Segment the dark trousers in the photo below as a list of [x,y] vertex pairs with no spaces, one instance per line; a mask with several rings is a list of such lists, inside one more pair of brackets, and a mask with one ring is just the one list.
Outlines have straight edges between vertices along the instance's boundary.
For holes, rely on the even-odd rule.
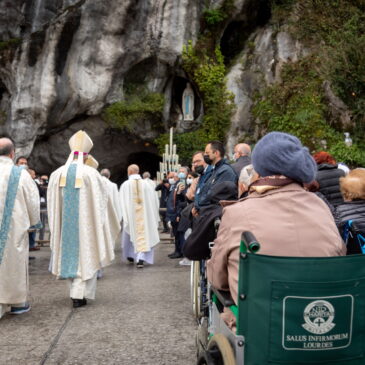
[[172,233],[175,239],[174,244],[175,242],[175,252],[181,254],[179,239],[179,235],[178,228],[179,223],[177,222],[171,222],[172,229]]
[[29,233],[29,248],[31,248],[35,247],[35,234],[37,233],[33,232],[29,232],[28,235]]

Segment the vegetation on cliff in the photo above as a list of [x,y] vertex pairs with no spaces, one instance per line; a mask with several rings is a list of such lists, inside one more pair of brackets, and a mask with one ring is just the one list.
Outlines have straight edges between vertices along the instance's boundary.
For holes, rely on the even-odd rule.
[[[285,131],[297,135],[312,151],[327,148],[338,160],[354,165],[365,165],[364,137],[365,130],[365,2],[361,0],[273,0],[271,24],[280,31],[283,27],[310,50],[310,56],[296,63],[289,63],[283,68],[281,78],[283,82],[268,87],[262,94],[257,96],[256,105],[253,110],[255,116],[259,118],[265,129]],[[323,84],[325,80],[329,80],[333,90],[345,103],[349,107],[352,117],[352,126],[346,126],[331,119],[328,104],[325,98]],[[354,143],[352,147],[347,147],[344,143],[344,131],[351,132]]]
[[149,121],[157,129],[161,126],[161,122],[164,103],[164,94],[150,92],[144,88],[139,87],[132,90],[128,89],[126,94],[125,99],[121,101],[113,103],[104,110],[103,117],[111,126],[126,130],[133,133],[134,127],[137,122]]
[[[191,132],[175,135],[175,142],[178,146],[179,157],[181,162],[187,164],[191,162],[192,152],[199,150],[204,150],[206,144],[212,140],[217,140],[224,141],[229,127],[232,113],[235,107],[233,95],[228,91],[225,82],[225,78],[227,71],[219,45],[219,34],[224,27],[225,23],[233,9],[233,0],[226,0],[219,9],[206,9],[203,14],[202,25],[202,32],[195,46],[190,42],[183,48],[182,59],[182,67],[190,79],[196,86],[203,101],[204,109],[204,115],[202,125],[196,130]],[[155,140],[161,153],[164,151],[165,145],[168,141],[168,135],[164,134]]]

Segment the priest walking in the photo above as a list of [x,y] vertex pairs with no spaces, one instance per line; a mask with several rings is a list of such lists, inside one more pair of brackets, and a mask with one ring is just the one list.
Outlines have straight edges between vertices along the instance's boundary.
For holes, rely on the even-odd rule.
[[48,203],[49,223],[51,235],[51,272],[61,279],[70,279],[70,296],[73,302],[73,307],[76,308],[87,304],[87,299],[95,299],[97,272],[100,268],[110,264],[114,257],[114,243],[119,231],[119,225],[113,228],[109,226],[108,218],[110,209],[114,210],[103,181],[98,171],[92,167],[85,165],[84,162],[93,145],[92,141],[84,131],[79,131],[71,137],[69,144],[71,153],[66,164],[52,173],[48,187]]
[[139,174],[139,167],[136,165],[130,165],[128,168],[128,180],[123,183],[119,191],[122,210],[123,225],[122,240],[122,245],[123,257],[132,263],[136,262],[138,268],[143,268],[145,262],[153,265],[153,248],[159,241],[158,227],[159,217],[158,212],[159,208],[154,189],[146,181],[142,180]]
[[38,188],[28,172],[22,167],[14,165],[13,160],[15,155],[14,146],[11,140],[7,138],[0,138],[0,234],[0,319],[8,310],[12,314],[21,314],[29,311],[31,306],[27,303],[28,287],[28,266],[29,246],[27,230],[31,226],[33,226],[40,222],[40,206]]

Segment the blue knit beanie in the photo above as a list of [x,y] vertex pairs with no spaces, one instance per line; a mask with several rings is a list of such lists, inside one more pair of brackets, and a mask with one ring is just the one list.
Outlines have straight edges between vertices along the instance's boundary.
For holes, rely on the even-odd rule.
[[252,154],[252,161],[255,171],[262,177],[273,175],[283,175],[299,182],[308,183],[314,180],[317,170],[317,165],[306,147],[303,147],[299,139],[292,135],[280,132],[271,132],[263,137],[256,145]]

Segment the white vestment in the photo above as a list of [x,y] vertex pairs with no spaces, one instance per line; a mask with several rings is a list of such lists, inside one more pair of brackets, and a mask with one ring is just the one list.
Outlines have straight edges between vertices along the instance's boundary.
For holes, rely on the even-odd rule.
[[[155,245],[159,242],[158,225],[159,220],[158,209],[158,201],[154,190],[147,182],[141,179],[140,175],[136,174],[129,176],[129,180],[123,183],[119,192],[122,209],[123,227],[123,231],[128,235],[128,239],[133,245],[135,254],[142,253],[149,253]],[[139,255],[139,259],[146,259]],[[144,260],[148,262],[149,260]]]
[[[26,302],[28,291],[28,261],[29,253],[28,228],[40,222],[40,205],[38,188],[28,172],[24,169],[18,171],[19,175],[17,190],[10,176],[14,176],[13,167],[13,161],[9,158],[4,156],[0,156],[0,222],[3,234],[0,238],[0,247],[2,257],[0,265],[0,306],[6,304],[16,304]],[[6,206],[5,202],[9,200],[13,188],[13,207]],[[4,228],[4,223],[8,217],[8,229]]]
[[104,176],[102,176],[102,178],[108,190],[110,198],[112,202],[118,217],[119,221],[120,222],[122,218],[122,210],[120,202],[117,184],[114,183]]
[[[120,225],[117,219],[110,219],[110,217],[116,217],[115,211],[104,182],[98,171],[91,167],[83,165],[80,166],[83,183],[79,191],[78,207],[75,202],[75,205],[63,212],[64,206],[70,203],[65,200],[65,190],[68,185],[64,188],[59,186],[60,179],[64,168],[63,166],[52,173],[48,187],[48,212],[50,231],[51,233],[50,244],[52,252],[51,263],[51,270],[54,275],[61,278],[69,278],[80,279],[84,281],[93,279],[97,271],[102,267],[109,265],[114,258],[114,244],[120,229]],[[78,225],[72,228],[79,232],[76,235],[78,248],[77,269],[72,275],[65,275],[64,262],[68,263],[66,259],[68,252],[62,252],[63,245],[67,245],[66,240],[62,236],[62,232],[68,233],[63,228],[65,217],[64,213],[77,216]],[[74,255],[70,255],[69,260],[75,260]]]

